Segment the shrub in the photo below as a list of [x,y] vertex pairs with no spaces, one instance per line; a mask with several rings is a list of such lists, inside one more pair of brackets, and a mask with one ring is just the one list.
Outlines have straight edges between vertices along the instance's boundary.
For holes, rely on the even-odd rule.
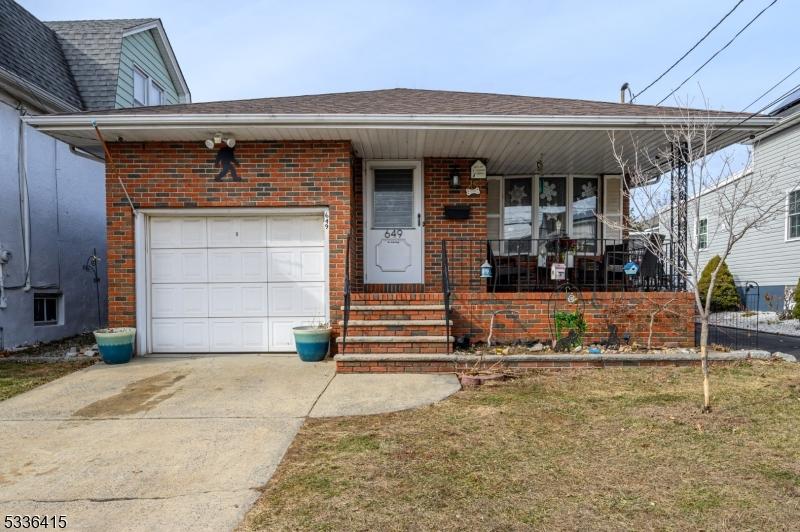
[[[723,261],[716,278],[714,288],[711,295],[711,311],[723,311],[738,310],[741,305],[740,297],[735,285],[733,277],[726,263]],[[705,299],[711,279],[711,275],[713,271],[722,260],[717,254],[707,264],[702,272],[698,285],[701,300],[705,306]]]
[[792,316],[796,319],[800,319],[800,280],[799,278],[797,284],[794,290],[793,297],[794,305],[792,311]]

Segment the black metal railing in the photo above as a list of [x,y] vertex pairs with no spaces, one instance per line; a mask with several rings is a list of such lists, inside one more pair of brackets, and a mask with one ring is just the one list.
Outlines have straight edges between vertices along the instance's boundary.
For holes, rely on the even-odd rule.
[[[720,346],[732,349],[759,349],[759,341],[760,317],[759,311],[760,295],[760,287],[758,283],[753,281],[746,281],[736,286],[740,296],[740,308],[736,310],[712,312],[709,322],[708,344],[714,346]],[[699,319],[696,323],[696,342],[699,346],[700,325]]]
[[354,248],[352,232],[348,232],[346,243],[345,256],[345,268],[344,291],[343,317],[342,326],[342,333],[341,354],[345,354],[348,327],[350,314],[351,300],[351,293],[352,289],[351,284],[351,250]]
[[[484,240],[452,239],[443,241],[442,255],[449,258],[448,284],[451,290],[510,292],[554,291],[567,282],[586,290],[605,291],[679,291],[682,285],[676,275],[670,273],[663,260],[667,252],[663,245],[646,245],[638,239],[597,239],[559,237],[546,239],[496,239]],[[481,266],[485,261],[491,266],[489,275],[481,276]],[[635,264],[636,272],[632,274],[631,263]]]
[[444,309],[444,314],[446,333],[447,354],[450,354],[451,350],[450,333],[450,306],[451,288],[450,281],[449,264],[447,248],[447,241],[442,241],[441,251],[442,285],[442,290]]

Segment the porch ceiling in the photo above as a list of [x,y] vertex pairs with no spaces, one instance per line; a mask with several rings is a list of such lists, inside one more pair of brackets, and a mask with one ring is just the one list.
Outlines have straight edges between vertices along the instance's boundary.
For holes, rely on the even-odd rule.
[[[666,144],[663,119],[652,117],[625,119],[602,117],[586,117],[566,120],[561,117],[448,117],[444,118],[407,116],[381,117],[379,121],[367,117],[305,116],[288,119],[272,115],[250,116],[244,121],[241,116],[200,117],[196,120],[181,119],[172,121],[161,115],[151,122],[144,117],[108,116],[34,116],[25,118],[33,126],[70,144],[99,155],[102,150],[91,124],[94,118],[107,141],[203,141],[217,132],[233,136],[239,141],[264,140],[350,140],[357,156],[369,159],[419,159],[425,157],[460,157],[485,159],[490,174],[526,174],[536,172],[538,159],[542,159],[545,173],[601,174],[620,171],[613,157],[609,133],[615,130],[617,143],[625,153],[633,153],[633,142],[654,151]],[[757,118],[741,125],[729,118],[717,119],[719,131],[729,130],[715,139],[715,149],[742,141],[763,131],[776,122],[771,117]]]

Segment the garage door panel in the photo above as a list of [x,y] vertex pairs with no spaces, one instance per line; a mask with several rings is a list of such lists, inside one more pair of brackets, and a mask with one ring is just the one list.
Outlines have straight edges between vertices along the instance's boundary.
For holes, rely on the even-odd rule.
[[324,232],[320,216],[304,216],[290,217],[273,217],[268,220],[268,246],[273,247],[302,246],[320,246],[324,245]]
[[267,250],[263,248],[220,248],[208,250],[209,278],[210,282],[267,282]]
[[157,284],[152,287],[152,316],[155,318],[200,317],[204,318],[208,316],[208,287],[204,284]]
[[192,283],[207,282],[208,278],[207,269],[207,253],[205,249],[153,249],[151,253],[151,279],[153,283]]
[[325,319],[321,317],[316,318],[300,317],[279,317],[269,319],[269,349],[272,351],[295,351],[296,349],[292,328],[298,326],[319,324]]
[[269,349],[268,338],[268,318],[210,318],[209,322],[210,336],[210,348],[212,352],[265,351]]
[[325,288],[324,283],[271,283],[269,287],[269,316],[321,316],[325,314],[324,304],[325,296]]
[[273,248],[268,250],[268,270],[270,282],[303,282],[324,281],[324,248]]
[[150,222],[150,245],[152,249],[167,248],[201,248],[206,247],[206,218],[153,218]]
[[265,247],[267,242],[267,223],[265,217],[221,218],[208,218],[208,237],[209,247]]
[[174,318],[170,319],[152,319],[152,337],[153,351],[157,353],[175,352],[192,353],[200,353],[209,352],[209,324],[206,318]]
[[268,315],[267,297],[268,293],[267,284],[249,283],[245,284],[237,283],[209,284],[209,317],[264,316]]

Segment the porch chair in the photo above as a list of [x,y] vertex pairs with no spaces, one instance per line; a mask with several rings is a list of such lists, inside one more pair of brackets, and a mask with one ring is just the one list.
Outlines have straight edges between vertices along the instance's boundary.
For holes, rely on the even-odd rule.
[[606,287],[610,284],[622,285],[625,280],[625,275],[623,271],[624,266],[628,260],[627,242],[625,241],[619,244],[605,245],[603,256],[603,264],[602,268],[603,274],[603,280]]

